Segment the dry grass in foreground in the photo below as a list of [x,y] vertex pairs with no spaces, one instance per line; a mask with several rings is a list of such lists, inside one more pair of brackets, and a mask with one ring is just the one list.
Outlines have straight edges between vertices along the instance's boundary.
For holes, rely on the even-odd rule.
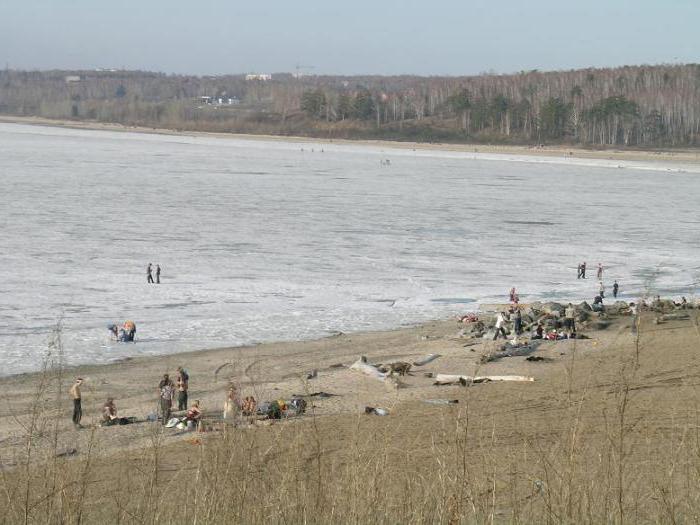
[[582,357],[574,350],[552,368],[544,380],[528,384],[487,384],[464,388],[436,388],[435,397],[460,399],[457,405],[435,406],[417,402],[403,403],[388,417],[356,415],[317,417],[203,437],[192,434],[192,440],[164,447],[154,430],[151,447],[106,458],[95,448],[75,459],[53,457],[38,465],[31,461],[33,432],[51,430],[50,422],[39,408],[28,425],[25,464],[0,473],[0,517],[6,523],[415,523],[419,522],[458,523],[489,522],[579,523],[700,522],[699,346],[698,313],[693,310],[690,320],[654,324],[651,317],[644,317],[635,336],[626,318],[610,329],[619,331],[611,345]]

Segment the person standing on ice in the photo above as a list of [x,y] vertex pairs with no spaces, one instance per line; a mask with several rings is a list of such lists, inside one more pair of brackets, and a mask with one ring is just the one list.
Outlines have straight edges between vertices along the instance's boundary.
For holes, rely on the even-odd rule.
[[154,282],[152,274],[152,265],[150,262],[147,267],[147,283],[151,284],[155,283]]
[[586,277],[586,262],[584,261],[581,266],[581,278],[585,279]]
[[601,263],[599,263],[598,266],[597,272],[597,276],[598,280],[600,280],[602,279],[603,271],[603,267]]
[[160,284],[160,279],[161,269],[158,263],[156,266],[156,284]]
[[613,286],[613,294],[614,298],[617,298],[619,287],[619,285],[617,281],[615,279]]

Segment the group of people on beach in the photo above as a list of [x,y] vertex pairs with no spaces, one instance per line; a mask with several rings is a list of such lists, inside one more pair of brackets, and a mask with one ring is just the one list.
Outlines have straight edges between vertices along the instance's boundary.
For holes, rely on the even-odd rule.
[[182,366],[177,368],[176,382],[173,382],[170,378],[168,373],[164,375],[158,386],[159,404],[161,416],[162,424],[166,425],[171,418],[172,410],[175,401],[177,398],[177,410],[182,411],[187,410],[186,418],[186,422],[198,423],[201,418],[201,411],[199,399],[195,401],[188,410],[187,406],[189,383],[189,375]]
[[[189,374],[181,365],[177,370],[174,382],[168,374],[164,374],[158,385],[157,391],[158,401],[158,413],[147,416],[145,421],[156,421],[160,419],[163,426],[191,430],[205,430],[200,424],[203,418],[203,411],[199,400],[195,400],[188,408]],[[254,396],[242,397],[232,381],[227,390],[221,419],[225,424],[238,425],[246,418],[265,417],[269,419],[279,419],[293,415],[298,415],[305,412],[307,404],[303,397],[295,396],[290,400],[279,399],[259,404]],[[113,397],[109,397],[102,406],[100,426],[124,425],[138,422],[137,417],[119,417]],[[76,429],[81,429],[82,409],[82,394],[81,389],[85,378],[77,377],[70,389],[73,406],[72,422]],[[174,413],[175,402],[179,413]]]
[[[175,383],[170,378],[168,373],[164,375],[158,386],[159,408],[163,426],[171,419],[173,403],[177,400],[177,410],[182,411],[187,409],[186,420],[196,423],[201,419],[201,412],[199,400],[195,401],[188,410],[187,406],[189,383],[189,376],[183,367],[178,367]],[[117,413],[117,408],[113,397],[108,397],[102,408],[101,426],[121,425],[134,422],[136,418],[120,418]],[[82,416],[82,394],[81,387],[85,381],[82,377],[77,377],[69,392],[73,401],[73,409],[72,422],[76,428],[82,428],[81,422]]]

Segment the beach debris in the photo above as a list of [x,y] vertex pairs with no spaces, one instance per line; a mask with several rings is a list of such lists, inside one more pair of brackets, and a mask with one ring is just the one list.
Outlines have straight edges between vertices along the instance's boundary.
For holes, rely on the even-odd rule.
[[435,374],[435,385],[446,385],[459,383],[463,385],[481,383],[485,382],[498,381],[532,382],[535,380],[533,377],[514,375],[471,376],[464,375],[442,374]]
[[537,350],[537,344],[531,343],[529,344],[520,345],[509,348],[507,346],[505,350],[483,355],[482,357],[482,362],[491,362],[507,357],[526,356]]
[[390,375],[386,372],[382,372],[375,366],[368,364],[366,357],[362,356],[362,357],[350,366],[350,370],[352,370],[382,381],[386,380]]
[[380,416],[385,416],[389,415],[389,411],[388,410],[383,408],[366,406],[365,409],[365,414],[372,414]]
[[410,372],[411,367],[411,363],[405,362],[391,362],[393,363],[381,364],[376,365],[376,367],[379,371],[383,373],[387,373],[390,375],[397,374],[400,376],[404,376]]
[[528,356],[525,361],[538,362],[550,362],[554,361],[554,359],[546,357],[540,356]]
[[329,366],[330,369],[345,368],[345,365],[342,363],[337,363]]
[[413,362],[413,366],[419,367],[428,364],[441,356],[440,354],[432,353]]
[[677,313],[675,314],[665,314],[660,317],[661,322],[662,321],[683,320],[687,320],[691,317],[688,314],[684,313]]
[[426,403],[436,405],[441,405],[458,404],[460,400],[456,399],[424,399],[423,402]]
[[307,373],[306,378],[308,380],[316,378],[318,375],[318,370],[316,369],[313,370]]
[[303,398],[310,397],[327,398],[339,396],[336,394],[329,393],[321,391],[320,392],[316,392],[307,394],[293,394],[293,398]]

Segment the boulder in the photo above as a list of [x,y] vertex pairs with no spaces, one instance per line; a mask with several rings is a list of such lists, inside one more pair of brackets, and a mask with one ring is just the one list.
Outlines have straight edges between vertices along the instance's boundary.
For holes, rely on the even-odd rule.
[[617,301],[611,305],[606,305],[606,309],[609,313],[616,314],[620,314],[627,311],[629,307],[627,303],[623,301]]
[[543,304],[540,302],[533,302],[532,304],[531,302],[526,310],[527,314],[532,314],[536,315],[542,312],[543,310]]
[[575,307],[578,311],[590,312],[591,311],[591,307],[585,300]]
[[552,315],[559,315],[563,314],[565,310],[565,306],[559,303],[553,302],[549,302],[542,305],[542,310],[546,313]]

